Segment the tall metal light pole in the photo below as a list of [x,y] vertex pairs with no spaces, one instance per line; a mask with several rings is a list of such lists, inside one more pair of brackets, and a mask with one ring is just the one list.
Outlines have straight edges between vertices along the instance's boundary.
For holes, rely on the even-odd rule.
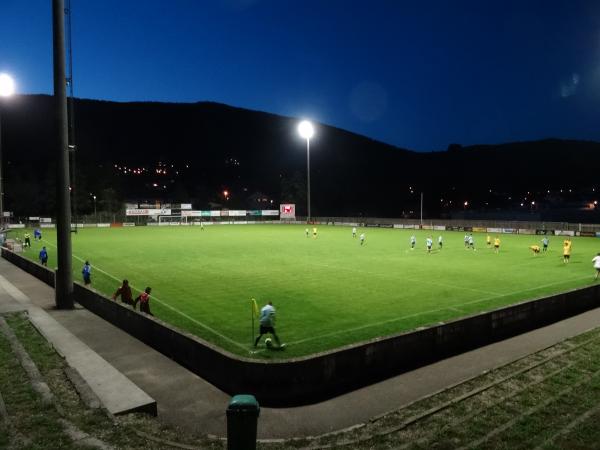
[[420,201],[420,223],[422,229],[423,223],[423,192],[421,192]]
[[55,146],[57,166],[57,245],[58,267],[55,280],[55,301],[58,309],[72,309],[74,305],[73,292],[71,235],[70,236],[71,221],[68,140],[66,86],[64,17],[65,11],[64,0],[52,0],[53,28],[53,56],[54,78],[55,126],[56,139]]
[[97,217],[96,200],[96,195],[93,195],[94,207],[94,219],[97,223]]
[[[2,229],[4,224],[4,201],[3,178],[3,169],[2,162],[3,158],[2,153],[2,140],[1,123],[2,107],[2,103],[0,100],[0,229]],[[0,76],[0,98],[4,98],[9,97],[14,93],[15,88],[13,79],[9,75],[2,73]]]
[[310,179],[310,138],[312,138],[314,134],[314,129],[312,123],[308,121],[304,120],[298,126],[298,132],[302,138],[306,139],[307,149],[307,222],[311,222],[311,202]]

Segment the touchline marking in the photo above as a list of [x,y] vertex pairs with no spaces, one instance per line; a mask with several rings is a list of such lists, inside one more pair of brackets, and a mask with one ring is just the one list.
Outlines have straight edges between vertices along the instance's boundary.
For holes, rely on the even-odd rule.
[[446,310],[455,310],[460,307],[483,302],[499,298],[510,296],[559,284],[591,278],[589,276],[573,278],[560,281],[561,282],[550,283],[533,288],[521,290],[484,298],[473,301],[463,303],[442,308],[430,310],[390,319],[340,331],[332,332],[295,341],[289,342],[288,345],[294,345],[308,342],[326,337],[336,336],[364,329],[408,319]]
[[[248,350],[247,346],[246,346],[223,335],[209,326],[203,323],[181,311],[162,301],[156,296],[152,295],[153,299],[165,307],[207,330],[211,332],[217,336],[234,345],[246,351]],[[93,268],[99,272],[103,273],[110,278],[120,283],[121,281],[120,279],[94,265]],[[85,262],[85,260],[73,254],[72,257],[82,262]],[[55,245],[45,240],[44,241],[48,245],[54,248],[58,248]],[[130,286],[142,292],[142,289],[137,288],[132,285]]]

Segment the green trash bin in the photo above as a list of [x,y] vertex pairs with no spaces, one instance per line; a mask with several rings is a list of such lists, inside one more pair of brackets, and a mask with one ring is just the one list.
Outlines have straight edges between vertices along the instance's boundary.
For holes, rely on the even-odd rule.
[[253,395],[235,395],[231,400],[226,411],[227,415],[227,450],[256,450],[257,422],[260,411],[259,405],[256,399]]

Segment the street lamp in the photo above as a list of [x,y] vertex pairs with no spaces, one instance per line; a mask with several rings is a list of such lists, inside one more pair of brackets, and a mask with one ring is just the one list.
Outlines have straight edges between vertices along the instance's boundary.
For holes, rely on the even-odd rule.
[[[2,143],[1,120],[2,105],[0,101],[0,229],[2,229],[4,224],[4,201],[3,180],[2,176],[3,172],[2,167]],[[15,90],[15,85],[13,79],[8,75],[0,72],[0,97],[8,97],[12,96]]]
[[304,120],[298,126],[298,132],[302,138],[306,139],[307,149],[307,222],[310,222],[311,218],[311,209],[310,186],[310,138],[312,138],[314,134],[314,129],[312,123],[308,121]]

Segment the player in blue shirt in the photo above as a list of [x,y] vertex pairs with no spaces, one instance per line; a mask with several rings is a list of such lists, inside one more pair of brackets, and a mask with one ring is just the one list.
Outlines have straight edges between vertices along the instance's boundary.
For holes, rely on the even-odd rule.
[[34,240],[38,240],[38,238],[41,242],[42,237],[41,230],[38,228],[37,227],[34,231]]
[[91,267],[88,261],[85,261],[85,263],[82,270],[82,274],[85,286],[91,284]]
[[48,256],[48,254],[45,246],[44,246],[39,253],[39,258],[40,262],[43,266],[47,266]]
[[544,252],[546,252],[549,244],[549,240],[548,237],[544,237],[542,240],[543,247],[542,250]]

